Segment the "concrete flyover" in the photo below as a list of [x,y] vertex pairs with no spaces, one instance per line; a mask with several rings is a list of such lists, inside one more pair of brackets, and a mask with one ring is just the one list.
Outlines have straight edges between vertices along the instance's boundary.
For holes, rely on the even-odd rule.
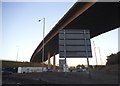
[[[90,37],[92,38],[106,32],[114,29],[120,27],[120,20],[119,7],[119,3],[117,2],[76,2],[71,8],[52,29],[47,35],[44,40],[45,46],[45,52],[44,61],[45,61],[51,57],[54,56],[59,53],[59,39],[58,34],[60,30],[65,29],[89,29],[90,31]],[[33,54],[30,60],[30,62],[41,62],[42,60],[42,46],[43,42],[41,40],[41,42],[36,49]],[[50,61],[47,62],[50,63]],[[55,61],[55,58],[54,59]],[[55,65],[55,62],[54,63]]]

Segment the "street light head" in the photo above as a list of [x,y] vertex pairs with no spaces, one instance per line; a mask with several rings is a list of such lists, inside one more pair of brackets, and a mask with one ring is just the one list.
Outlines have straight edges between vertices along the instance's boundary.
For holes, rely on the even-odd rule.
[[39,23],[41,20],[38,20]]

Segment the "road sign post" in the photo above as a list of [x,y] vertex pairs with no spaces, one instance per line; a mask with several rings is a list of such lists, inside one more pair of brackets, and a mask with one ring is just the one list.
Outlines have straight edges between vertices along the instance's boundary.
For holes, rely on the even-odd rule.
[[85,47],[86,51],[87,61],[88,71],[87,69],[88,73],[90,79],[91,77],[91,75],[89,66],[89,62],[88,53],[86,40],[86,31],[84,29],[84,33],[85,43]]
[[67,76],[66,65],[67,64],[66,61],[66,42],[65,44],[66,40],[66,38],[65,34],[66,36],[65,31],[64,29],[64,53],[65,63],[64,67],[65,69],[64,73],[65,71],[65,76]]

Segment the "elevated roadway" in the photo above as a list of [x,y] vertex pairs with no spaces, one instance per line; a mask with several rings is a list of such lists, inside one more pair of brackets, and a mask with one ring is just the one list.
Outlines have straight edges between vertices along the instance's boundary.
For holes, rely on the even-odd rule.
[[[71,8],[62,18],[52,29],[47,35],[44,40],[45,46],[45,53],[44,60],[45,62],[48,58],[48,56],[50,57],[55,55],[59,53],[59,39],[58,34],[60,30],[65,29],[89,29],[90,31],[90,37],[92,38],[101,34],[117,28],[120,27],[120,20],[119,7],[119,3],[117,2],[76,2]],[[41,42],[36,49],[33,54],[30,60],[30,62],[41,62],[42,60],[42,55],[43,41],[41,41]]]

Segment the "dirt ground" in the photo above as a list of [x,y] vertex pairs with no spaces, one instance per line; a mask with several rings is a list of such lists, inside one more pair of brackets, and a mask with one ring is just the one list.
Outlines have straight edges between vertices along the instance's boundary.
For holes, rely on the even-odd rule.
[[118,75],[112,74],[111,76],[111,74],[95,71],[90,71],[91,78],[88,73],[89,72],[66,72],[68,73],[62,72],[46,72],[36,73],[20,74],[14,73],[16,74],[8,75],[4,75],[2,76],[3,82],[2,81],[3,85],[6,84],[118,84]]

